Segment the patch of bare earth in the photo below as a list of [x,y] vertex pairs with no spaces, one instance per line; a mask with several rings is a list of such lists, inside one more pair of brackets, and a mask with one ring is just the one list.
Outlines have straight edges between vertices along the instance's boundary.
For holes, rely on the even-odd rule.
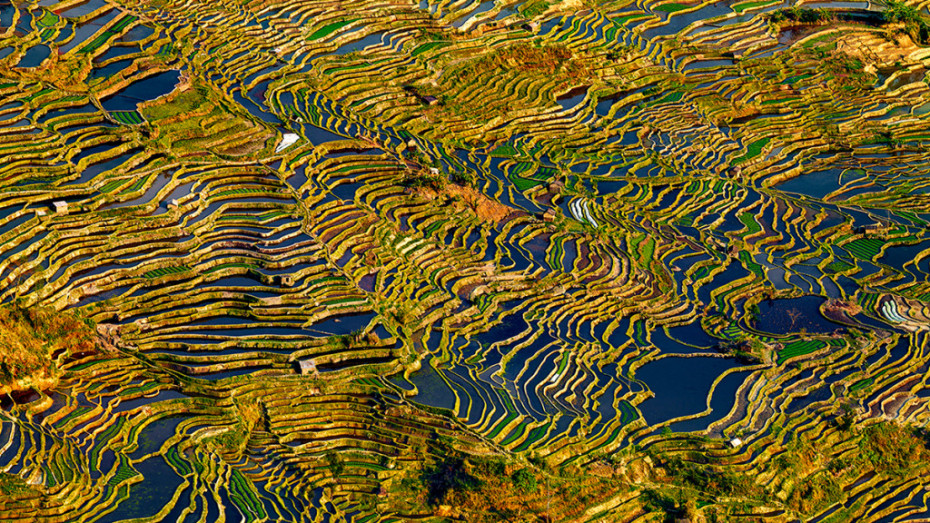
[[836,51],[860,60],[865,64],[870,64],[881,67],[894,65],[899,62],[913,62],[914,54],[924,50],[915,44],[909,35],[901,33],[866,31],[846,33],[836,39]]
[[461,211],[467,208],[472,210],[482,221],[498,223],[505,221],[512,214],[519,211],[490,198],[472,187],[449,183],[437,190],[426,188],[419,188],[418,194],[429,201],[444,197],[452,200],[452,204],[457,211]]

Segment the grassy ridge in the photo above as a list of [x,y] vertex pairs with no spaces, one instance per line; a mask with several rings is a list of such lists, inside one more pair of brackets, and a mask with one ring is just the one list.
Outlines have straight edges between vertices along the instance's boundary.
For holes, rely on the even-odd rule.
[[0,308],[0,392],[6,393],[15,390],[23,390],[31,387],[46,388],[56,383],[59,372],[53,358],[59,353],[76,354],[88,351],[94,348],[95,332],[93,323],[74,314],[58,312],[50,308],[26,308],[15,305],[8,305]]

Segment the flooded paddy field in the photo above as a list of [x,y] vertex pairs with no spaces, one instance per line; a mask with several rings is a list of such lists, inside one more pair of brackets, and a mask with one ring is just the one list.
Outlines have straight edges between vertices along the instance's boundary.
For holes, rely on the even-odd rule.
[[[54,372],[29,379],[30,366],[11,358],[0,363],[0,519],[14,521],[641,521],[689,518],[693,521],[916,521],[927,517],[927,447],[930,304],[930,200],[926,14],[910,3],[828,2],[487,2],[234,2],[111,0],[12,2],[0,3],[0,304],[7,330],[39,311],[78,322],[39,343]],[[91,336],[75,346],[55,344],[87,328]]]

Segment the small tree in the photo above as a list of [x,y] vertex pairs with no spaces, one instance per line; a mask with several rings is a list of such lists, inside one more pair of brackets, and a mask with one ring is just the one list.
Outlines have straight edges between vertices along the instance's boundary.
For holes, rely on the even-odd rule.
[[538,487],[536,478],[528,468],[524,468],[514,472],[511,478],[515,486],[524,493],[535,493]]

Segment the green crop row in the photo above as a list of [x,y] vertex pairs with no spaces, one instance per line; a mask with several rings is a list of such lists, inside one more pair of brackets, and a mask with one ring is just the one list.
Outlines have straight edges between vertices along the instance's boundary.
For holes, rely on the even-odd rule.
[[336,22],[328,24],[319,29],[310,35],[309,40],[317,40],[323,38],[358,20],[356,19],[350,19]]
[[146,272],[143,276],[150,279],[172,274],[182,273],[190,270],[190,267],[183,265],[179,266],[165,267]]
[[508,415],[496,424],[487,436],[488,439],[493,439],[498,436],[501,430],[513,420],[517,417],[517,413],[508,394],[502,390],[494,388],[503,402]]
[[736,165],[743,163],[754,158],[760,154],[763,149],[769,142],[771,138],[765,137],[753,142],[748,145],[746,154],[734,160],[732,164]]
[[755,234],[761,231],[761,226],[757,222],[753,214],[748,212],[743,212],[738,217],[741,223],[743,223],[749,230],[748,234]]
[[843,247],[855,256],[866,261],[872,260],[880,251],[885,242],[872,238],[860,238],[844,245]]
[[518,155],[519,153],[513,145],[504,143],[500,145],[487,154],[493,157],[512,157]]
[[519,452],[526,450],[531,445],[537,442],[543,438],[551,426],[551,420],[547,423],[535,428],[530,431],[523,443],[514,450]]
[[739,259],[743,262],[747,269],[755,275],[760,278],[764,276],[762,266],[753,259],[751,255],[748,251],[742,250],[739,254]]
[[808,340],[806,341],[798,341],[787,344],[782,350],[778,352],[778,362],[779,364],[790,358],[797,356],[815,352],[827,346],[827,344],[820,340]]
[[119,465],[116,473],[108,482],[109,487],[115,486],[124,481],[139,474],[130,466],[129,461],[126,455],[119,455]]
[[776,3],[776,0],[762,0],[760,1],[752,1],[739,3],[731,6],[731,7],[736,13],[740,14],[744,11],[773,4]]
[[53,26],[57,23],[59,19],[58,15],[55,14],[50,11],[44,11],[42,16],[38,19],[36,21],[39,27],[49,27]]
[[125,179],[119,179],[111,181],[106,184],[100,188],[100,192],[108,193],[113,191],[125,183],[130,180],[123,178]]
[[144,120],[138,112],[134,111],[114,111],[109,114],[117,121],[124,124],[129,125],[142,124]]
[[249,487],[249,483],[238,470],[233,469],[231,475],[231,480],[228,486],[230,498],[241,510],[247,521],[252,521],[266,517],[264,506],[254,493]]
[[684,4],[674,3],[667,3],[669,4],[664,4],[657,7],[654,10],[667,13],[673,13],[684,10],[689,8],[690,6]]
[[165,458],[178,472],[182,476],[192,473],[193,470],[187,461],[181,457],[176,445],[170,446],[165,454]]
[[100,48],[108,40],[112,37],[120,33],[124,28],[137,19],[135,16],[126,16],[121,19],[109,29],[105,31],[79,50],[78,53],[90,53]]

